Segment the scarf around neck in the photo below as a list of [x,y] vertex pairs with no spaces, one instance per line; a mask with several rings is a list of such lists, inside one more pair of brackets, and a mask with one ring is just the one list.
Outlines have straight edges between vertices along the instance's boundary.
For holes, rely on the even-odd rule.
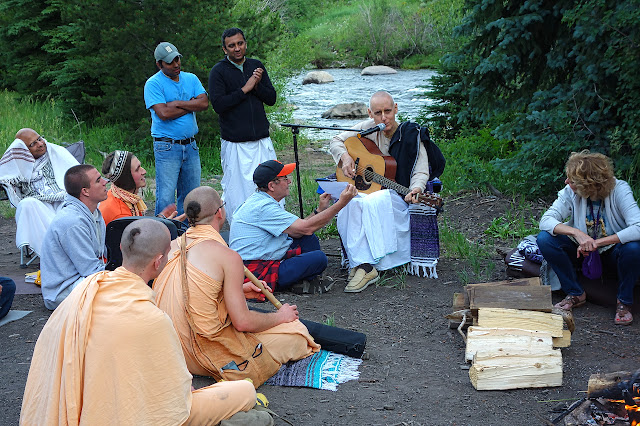
[[147,209],[147,207],[142,198],[138,195],[125,190],[112,183],[111,187],[111,191],[114,197],[119,199],[123,201],[131,211],[132,216],[144,216]]

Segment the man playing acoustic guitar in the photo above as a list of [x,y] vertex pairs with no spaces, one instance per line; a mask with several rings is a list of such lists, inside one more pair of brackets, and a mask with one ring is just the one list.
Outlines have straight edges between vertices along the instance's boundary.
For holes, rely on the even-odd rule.
[[[437,277],[435,269],[439,253],[437,224],[434,209],[418,203],[418,197],[425,189],[430,176],[427,149],[430,143],[427,129],[410,122],[398,123],[395,118],[399,108],[387,91],[378,91],[371,96],[368,112],[370,119],[353,126],[359,129],[368,129],[380,124],[384,124],[383,130],[368,136],[371,141],[359,137],[356,132],[345,132],[333,137],[330,146],[330,151],[338,166],[337,170],[338,180],[354,182],[361,193],[338,214],[338,228],[350,267],[349,282],[344,292],[359,292],[379,279],[378,270],[386,270],[411,262],[411,273]],[[386,190],[375,191],[375,184],[371,189],[372,176],[382,178],[379,187],[392,188],[398,192]],[[390,164],[385,171],[385,162],[379,159],[382,154],[397,165],[395,171]],[[356,146],[363,147],[361,156]],[[395,182],[385,181],[385,176]],[[366,197],[362,192],[370,192]],[[379,160],[383,163],[378,168]]]

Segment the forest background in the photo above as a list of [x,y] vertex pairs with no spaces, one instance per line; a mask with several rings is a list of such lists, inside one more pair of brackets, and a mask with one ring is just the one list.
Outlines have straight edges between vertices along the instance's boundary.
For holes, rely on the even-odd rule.
[[[440,74],[430,82],[427,96],[433,100],[418,117],[406,117],[427,125],[449,161],[443,178],[447,192],[480,188],[531,198],[551,195],[562,186],[564,163],[570,152],[586,148],[607,154],[614,160],[617,176],[630,182],[639,196],[637,183],[640,164],[640,79],[640,13],[639,0],[528,0],[515,2],[488,0],[237,0],[203,1],[131,0],[0,0],[0,125],[0,148],[6,148],[19,127],[33,127],[54,143],[85,139],[89,163],[101,165],[103,153],[122,148],[133,150],[154,175],[149,113],[143,104],[143,84],[156,70],[152,52],[159,41],[172,41],[183,55],[183,70],[197,74],[206,88],[209,70],[222,56],[220,35],[225,28],[237,25],[246,32],[249,56],[263,60],[279,93],[277,104],[267,110],[272,124],[291,120],[292,106],[287,103],[286,79],[305,68],[360,67],[376,64],[404,68],[433,68]],[[208,175],[220,174],[219,131],[215,114],[211,108],[198,115],[203,172]],[[271,132],[278,151],[291,145],[291,133],[274,125]]]

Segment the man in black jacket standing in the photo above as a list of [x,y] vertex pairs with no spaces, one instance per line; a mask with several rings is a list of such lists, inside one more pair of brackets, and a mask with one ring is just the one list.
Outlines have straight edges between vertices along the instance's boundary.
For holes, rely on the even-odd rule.
[[254,192],[256,187],[252,179],[254,169],[264,161],[277,159],[269,133],[269,124],[264,109],[264,104],[271,106],[276,103],[276,92],[263,65],[260,61],[246,57],[246,42],[243,31],[238,28],[229,28],[222,33],[222,47],[226,57],[220,61],[211,69],[209,77],[209,92],[213,108],[218,115],[221,132],[221,161],[224,175],[222,181],[223,199],[226,204],[227,219],[231,225],[234,210]]

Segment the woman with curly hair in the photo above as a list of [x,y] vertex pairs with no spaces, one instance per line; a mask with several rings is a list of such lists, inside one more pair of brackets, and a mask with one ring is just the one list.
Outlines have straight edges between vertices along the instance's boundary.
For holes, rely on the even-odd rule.
[[615,178],[612,162],[606,155],[584,151],[571,153],[565,167],[566,177],[566,187],[558,192],[558,197],[540,221],[540,233],[537,240],[540,251],[549,265],[557,275],[563,291],[568,295],[555,306],[567,310],[584,305],[586,301],[586,294],[577,279],[575,264],[582,256],[584,262],[590,256],[601,258],[603,268],[615,268],[619,278],[615,324],[628,326],[633,320],[629,307],[633,302],[634,286],[640,275],[640,211],[628,183]]

